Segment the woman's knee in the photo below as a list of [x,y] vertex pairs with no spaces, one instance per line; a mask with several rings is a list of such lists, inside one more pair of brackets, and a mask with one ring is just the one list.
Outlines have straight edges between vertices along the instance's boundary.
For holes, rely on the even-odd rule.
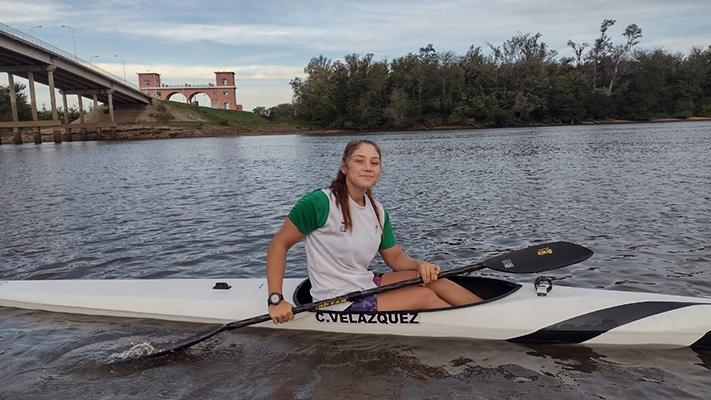
[[400,289],[390,292],[382,293],[378,295],[378,311],[408,310],[422,309],[443,308],[448,307],[451,305],[443,300],[433,291],[429,288],[424,286],[413,286]]
[[433,308],[448,307],[451,305],[445,301],[437,295],[437,293],[430,288],[423,286],[419,286],[416,296],[421,304],[421,308]]

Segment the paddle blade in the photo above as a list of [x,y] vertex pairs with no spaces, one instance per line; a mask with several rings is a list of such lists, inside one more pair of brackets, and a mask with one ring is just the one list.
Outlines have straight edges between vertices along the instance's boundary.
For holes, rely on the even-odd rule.
[[227,329],[225,325],[200,332],[190,337],[156,350],[155,352],[138,357],[138,359],[143,360],[155,358],[180,351],[184,349],[206,340],[219,333]]
[[523,249],[487,259],[484,264],[489,268],[500,271],[512,273],[534,273],[552,270],[571,265],[585,260],[593,255],[593,251],[580,245],[568,242],[561,241],[532,246]]
[[[148,359],[155,358],[180,351],[187,348],[204,341],[221,332],[240,328],[253,325],[271,320],[269,314],[262,315],[238,321],[227,323],[219,327],[200,332],[190,337],[156,350],[149,354],[140,356],[139,359]],[[294,313],[301,312],[297,310]]]

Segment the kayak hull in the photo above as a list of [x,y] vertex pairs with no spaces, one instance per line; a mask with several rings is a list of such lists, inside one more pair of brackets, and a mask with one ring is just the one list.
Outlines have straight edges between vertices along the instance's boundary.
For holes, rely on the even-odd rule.
[[[344,333],[379,334],[432,337],[455,337],[528,343],[582,343],[592,345],[633,345],[663,347],[711,347],[711,299],[707,298],[556,286],[545,296],[538,296],[532,283],[522,284],[483,277],[453,277],[457,282],[480,295],[485,301],[477,304],[445,309],[368,313],[353,313],[323,310],[297,314],[294,321],[278,325],[268,322],[255,325],[266,328],[309,330]],[[223,324],[267,313],[267,279],[165,279],[161,280],[66,280],[0,281],[0,306],[79,314],[154,319],[200,323]],[[284,279],[285,298],[297,304],[311,301],[308,291],[308,282],[301,279]],[[220,289],[217,282],[227,284]]]

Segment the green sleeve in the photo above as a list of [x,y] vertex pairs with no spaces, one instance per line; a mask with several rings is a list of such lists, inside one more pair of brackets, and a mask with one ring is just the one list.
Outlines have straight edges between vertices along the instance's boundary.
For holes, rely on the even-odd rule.
[[302,234],[307,235],[314,230],[323,227],[328,219],[329,209],[329,200],[326,194],[321,190],[317,190],[301,198],[292,209],[288,217],[299,230]]
[[379,245],[379,250],[385,250],[391,248],[397,244],[392,228],[388,213],[384,209],[385,220],[383,226],[383,234],[381,240],[380,247]]

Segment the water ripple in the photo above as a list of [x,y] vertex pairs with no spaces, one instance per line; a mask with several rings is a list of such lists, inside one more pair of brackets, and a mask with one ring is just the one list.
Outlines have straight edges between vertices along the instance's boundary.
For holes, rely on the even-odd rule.
[[[453,268],[476,263],[490,255],[544,241],[567,240],[590,247],[597,254],[586,262],[551,273],[562,285],[711,296],[711,174],[711,123],[691,123],[372,134],[383,150],[383,174],[374,194],[389,211],[398,242],[409,254]],[[345,393],[360,393],[361,398],[506,398],[554,396],[604,398],[704,398],[711,356],[689,350],[663,353],[575,348],[528,348],[515,345],[426,339],[247,331],[222,336],[177,358],[145,367],[108,367],[102,362],[140,342],[164,343],[200,328],[189,325],[3,310],[0,321],[0,383],[8,395],[42,398],[44,393],[60,393],[67,398],[218,398],[240,393],[246,398],[333,398]],[[295,202],[306,193],[328,185],[337,171],[343,146],[354,135],[294,135],[131,142],[81,142],[0,147],[0,227],[0,279],[75,279],[263,277],[267,245]],[[303,243],[289,252],[287,276],[306,276]],[[483,270],[483,275],[507,277],[504,273]],[[382,260],[376,259],[374,268],[385,270]]]

